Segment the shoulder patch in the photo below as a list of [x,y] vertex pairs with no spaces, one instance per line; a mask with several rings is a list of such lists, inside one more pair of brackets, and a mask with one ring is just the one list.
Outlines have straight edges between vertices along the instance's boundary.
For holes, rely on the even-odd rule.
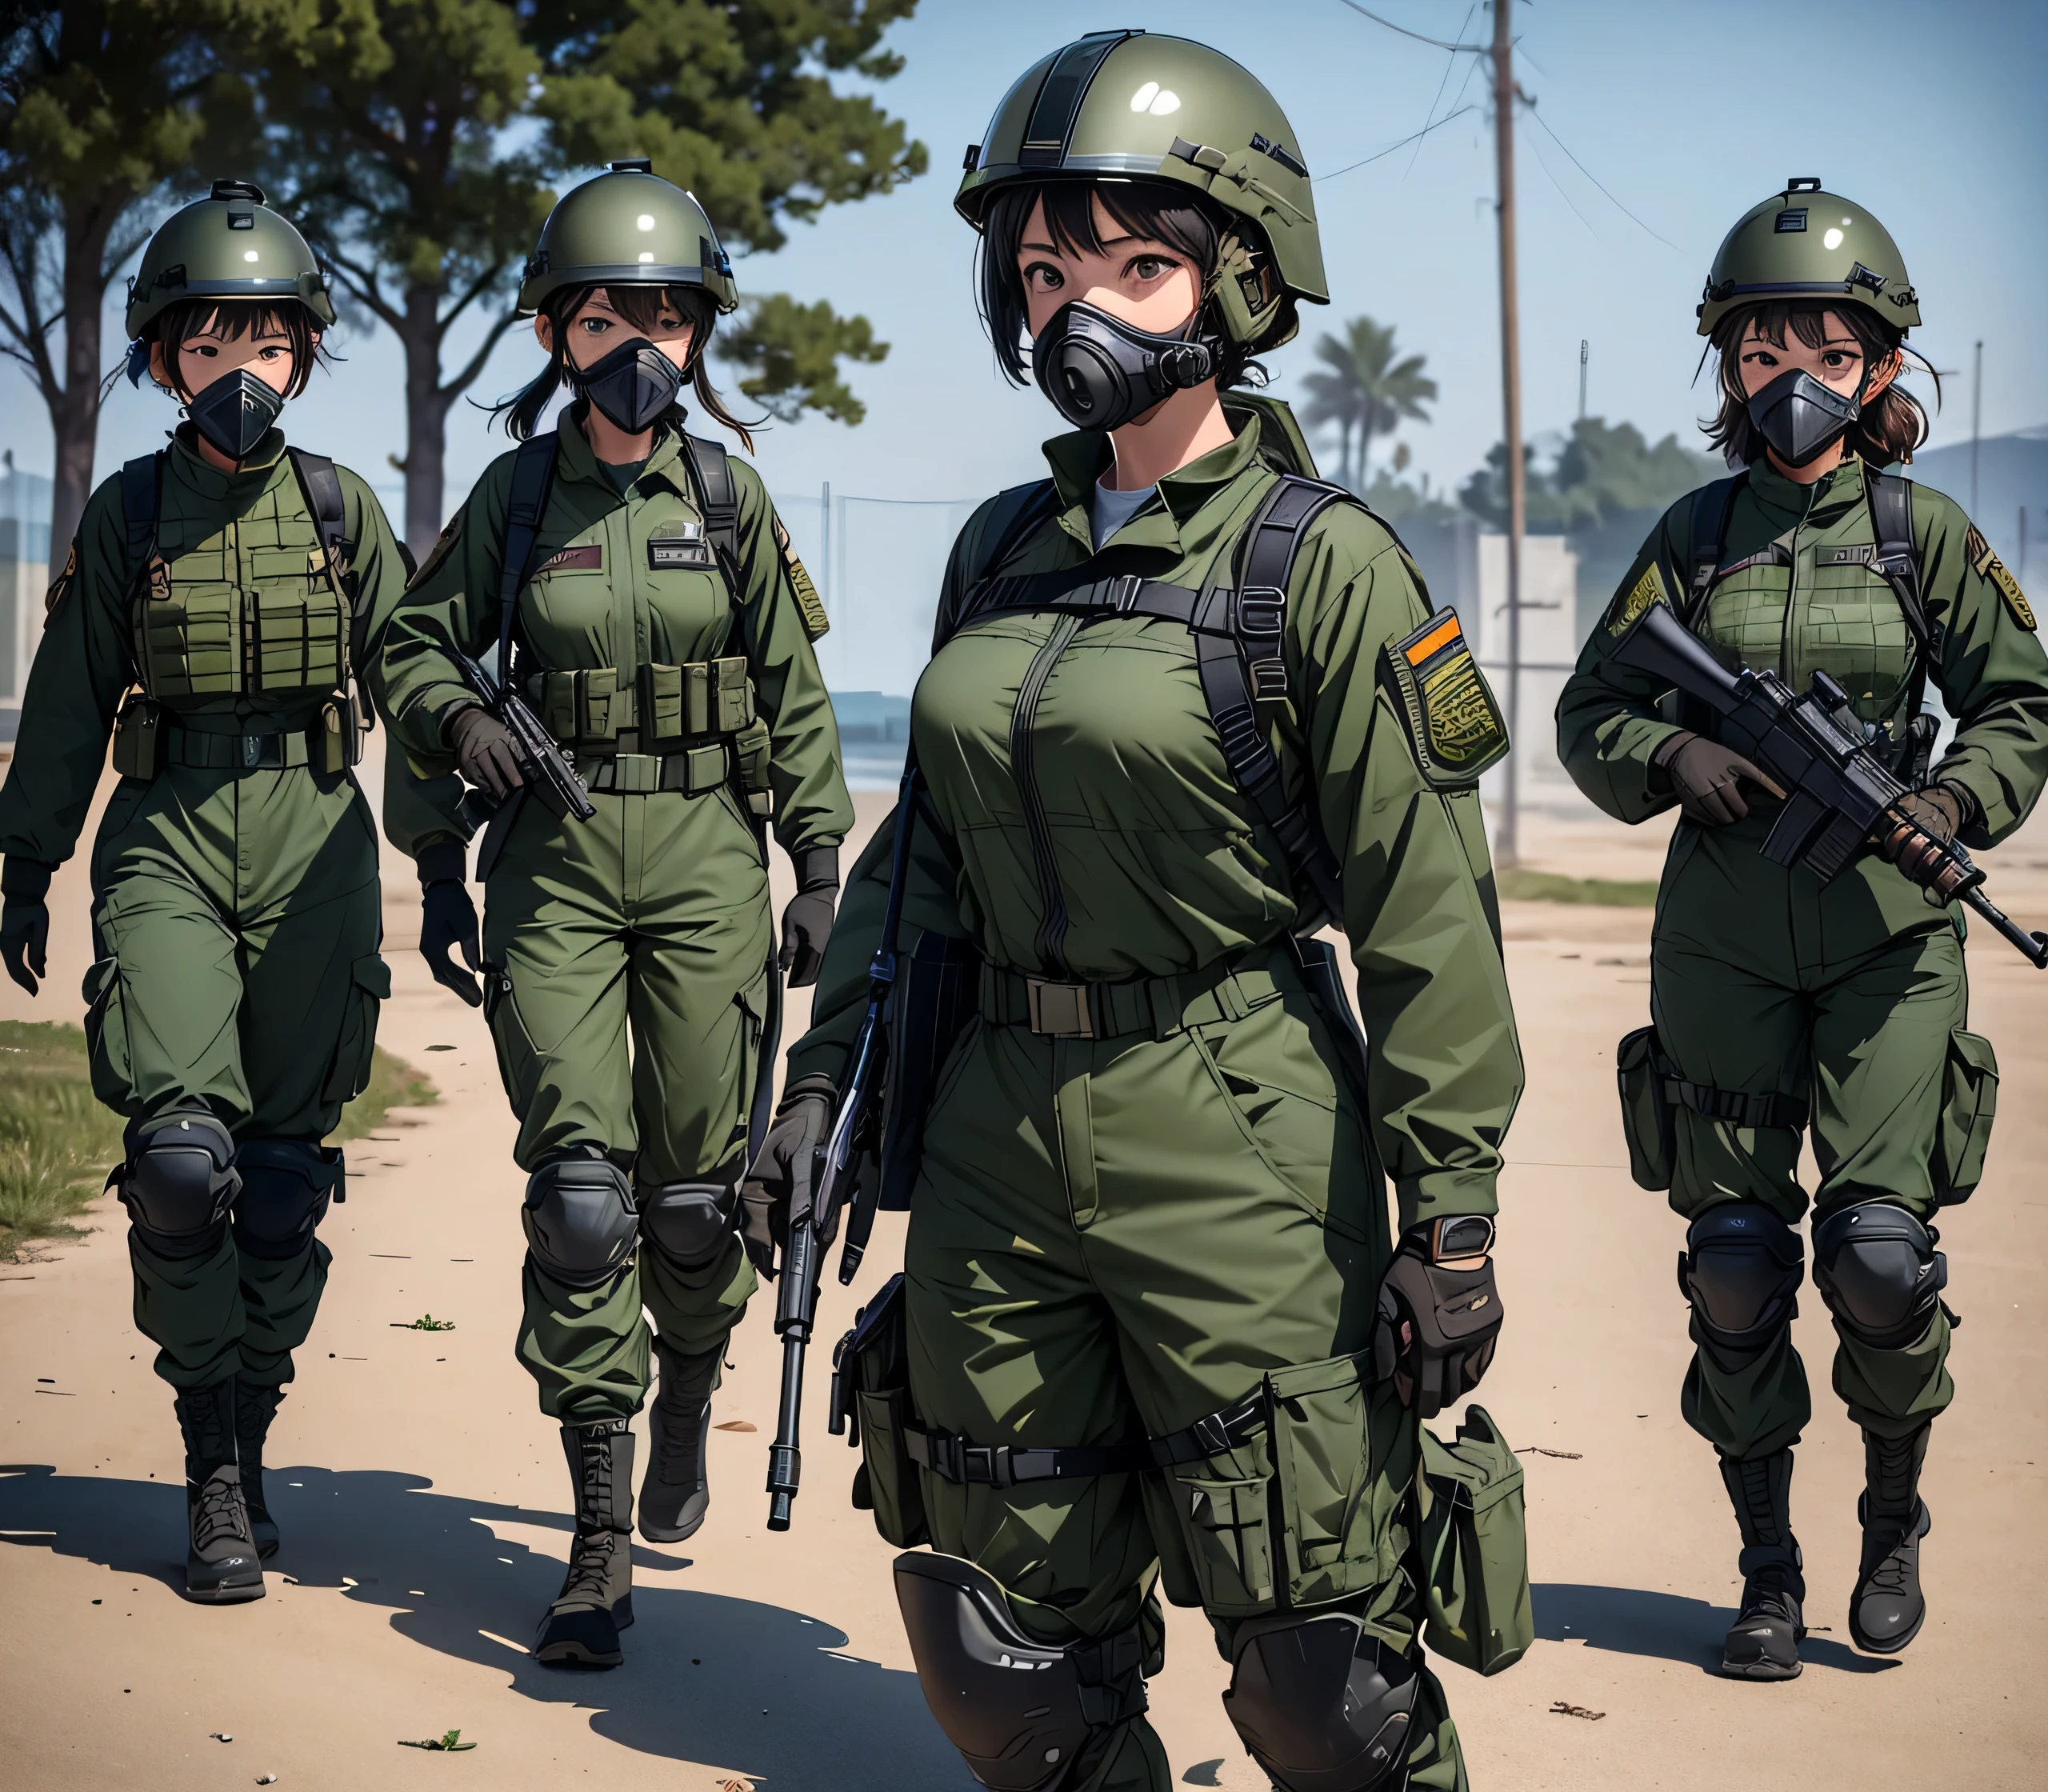
[[437,538],[427,557],[408,582],[408,589],[420,583],[434,574],[454,552],[462,538],[468,507],[466,502],[451,517]]
[[71,545],[66,564],[58,576],[47,588],[45,602],[46,624],[58,605],[70,590],[76,580],[78,563],[78,547],[75,538]]
[[1652,606],[1661,602],[1670,607],[1670,597],[1665,586],[1659,562],[1654,558],[1636,582],[1624,593],[1618,596],[1610,606],[1606,625],[1609,636],[1618,638]]
[[2038,628],[2037,619],[2014,574],[2005,566],[1975,525],[1970,526],[1966,537],[1965,555],[1972,571],[1995,585],[2015,623],[2031,633]]
[[1510,743],[1500,709],[1464,638],[1456,612],[1446,608],[1434,614],[1418,630],[1386,642],[1382,658],[1408,729],[1411,748],[1426,780],[1437,788],[1468,787],[1508,752]]
[[830,625],[826,610],[813,582],[794,550],[789,532],[778,514],[773,520],[773,535],[782,555],[797,598],[806,635],[814,642],[829,632]]

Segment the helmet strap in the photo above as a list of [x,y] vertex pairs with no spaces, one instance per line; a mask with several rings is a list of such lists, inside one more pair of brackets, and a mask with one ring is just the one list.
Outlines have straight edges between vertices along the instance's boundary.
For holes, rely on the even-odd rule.
[[1215,269],[1203,297],[1205,304],[1213,300],[1225,333],[1231,342],[1242,346],[1258,342],[1271,325],[1284,300],[1284,289],[1277,287],[1271,298],[1266,297],[1266,260],[1234,231],[1222,239]]

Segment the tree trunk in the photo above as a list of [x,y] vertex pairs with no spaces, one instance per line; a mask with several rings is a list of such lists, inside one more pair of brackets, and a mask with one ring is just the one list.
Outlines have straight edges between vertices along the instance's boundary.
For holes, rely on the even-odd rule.
[[102,339],[102,311],[106,283],[102,276],[110,209],[96,202],[78,202],[66,208],[62,275],[65,339],[63,387],[47,397],[54,442],[50,548],[53,574],[61,568],[91,490],[99,410]]
[[407,290],[405,320],[400,333],[406,357],[407,426],[405,537],[415,559],[424,561],[442,527],[445,483],[445,421],[451,396],[441,389],[439,290],[422,284]]

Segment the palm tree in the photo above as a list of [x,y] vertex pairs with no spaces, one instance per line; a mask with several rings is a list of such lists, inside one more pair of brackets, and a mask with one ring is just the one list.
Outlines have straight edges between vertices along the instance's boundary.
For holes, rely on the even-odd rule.
[[1340,482],[1358,491],[1363,491],[1371,443],[1375,436],[1394,434],[1405,418],[1428,421],[1425,403],[1438,396],[1438,383],[1422,373],[1426,358],[1418,353],[1396,361],[1395,329],[1362,315],[1347,322],[1343,338],[1326,334],[1316,345],[1315,354],[1328,370],[1311,371],[1304,379],[1310,396],[1304,415],[1311,425],[1335,425],[1340,437]]

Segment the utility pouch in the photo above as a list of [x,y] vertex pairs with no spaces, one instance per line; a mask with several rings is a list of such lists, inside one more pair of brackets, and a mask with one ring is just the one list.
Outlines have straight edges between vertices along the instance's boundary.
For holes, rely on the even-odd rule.
[[637,673],[636,717],[642,749],[679,741],[689,734],[685,689],[689,673],[696,669],[678,665],[642,664]]
[[[733,746],[738,784],[750,814],[764,821],[773,818],[774,799],[770,774],[771,758],[771,733],[766,721],[752,716],[734,734]],[[746,690],[750,711],[751,707],[751,686]]]
[[1959,1029],[1950,1035],[1945,1073],[1945,1095],[1932,1170],[1937,1200],[1941,1206],[1958,1205],[1968,1198],[1981,1178],[1996,1110],[1999,1075],[1995,1055],[1989,1040]]
[[747,662],[743,656],[731,656],[681,666],[686,730],[691,734],[738,734],[755,721],[754,692],[747,674]]
[[1421,1469],[1416,1478],[1425,1614],[1423,1639],[1431,1653],[1486,1676],[1498,1673],[1521,1658],[1534,1640],[1533,1611],[1527,1567],[1523,1470],[1485,1408],[1470,1405],[1454,1441],[1447,1444],[1425,1427],[1421,1430]]
[[334,694],[322,706],[313,725],[312,763],[321,773],[333,774],[345,771],[360,762],[362,750],[358,721],[355,704],[349,694],[344,691]]
[[1634,1180],[1644,1189],[1664,1191],[1670,1187],[1675,1168],[1674,1130],[1672,1109],[1664,1086],[1666,1076],[1654,1026],[1644,1026],[1624,1036],[1616,1047],[1616,1066],[1623,1128]]
[[854,1478],[851,1502],[857,1509],[873,1511],[878,1534],[897,1548],[909,1549],[931,1542],[917,1465],[907,1451],[905,1433],[911,1418],[907,1370],[907,1341],[903,1275],[892,1275],[834,1349],[828,1429],[862,1451],[862,1462]]
[[114,726],[111,756],[113,768],[119,777],[154,779],[161,767],[163,737],[162,705],[146,695],[138,693],[131,694],[118,712]]
[[888,1211],[908,1210],[921,1156],[923,1128],[943,1069],[976,1009],[982,957],[972,940],[926,931],[902,960],[890,1015],[890,1035],[880,1158],[878,1206]]

